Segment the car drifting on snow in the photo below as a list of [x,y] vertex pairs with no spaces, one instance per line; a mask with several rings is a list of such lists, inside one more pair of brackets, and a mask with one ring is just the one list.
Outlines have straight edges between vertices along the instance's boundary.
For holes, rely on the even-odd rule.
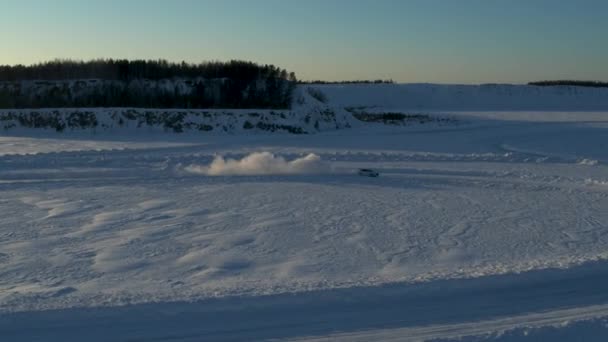
[[368,177],[378,177],[379,175],[379,173],[378,172],[371,169],[359,169],[358,171],[358,175]]

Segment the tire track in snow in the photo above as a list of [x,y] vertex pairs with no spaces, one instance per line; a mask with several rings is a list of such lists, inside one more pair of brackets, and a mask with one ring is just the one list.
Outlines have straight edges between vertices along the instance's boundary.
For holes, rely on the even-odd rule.
[[462,280],[442,280],[424,284],[393,284],[374,287],[360,287],[254,297],[230,297],[191,302],[156,303],[118,307],[107,307],[26,312],[0,315],[0,331],[4,337],[12,341],[29,341],[36,336],[44,336],[48,341],[71,340],[86,332],[88,341],[122,340],[127,341],[198,341],[202,340],[227,341],[276,340],[321,341],[367,341],[372,340],[413,341],[454,338],[500,332],[523,327],[553,325],[570,321],[608,316],[608,272],[605,261],[561,270],[547,270]]

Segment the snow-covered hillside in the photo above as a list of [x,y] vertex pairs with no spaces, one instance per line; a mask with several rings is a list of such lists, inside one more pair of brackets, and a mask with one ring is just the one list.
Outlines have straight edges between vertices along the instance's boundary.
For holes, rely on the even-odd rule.
[[[0,110],[0,128],[6,132],[28,128],[40,128],[58,131],[88,131],[101,134],[124,132],[139,134],[160,131],[178,133],[188,132],[237,134],[278,132],[296,134],[307,134],[363,126],[376,126],[373,122],[408,125],[420,124],[445,126],[463,124],[453,118],[449,113],[463,111],[520,111],[509,115],[514,120],[525,119],[529,116],[520,112],[541,112],[552,111],[553,117],[548,120],[556,120],[559,114],[554,111],[587,111],[608,110],[608,89],[563,86],[545,87],[518,85],[483,85],[479,86],[418,84],[352,84],[348,85],[301,85],[294,91],[292,110],[249,110],[245,109],[199,110],[118,108],[35,109]],[[388,117],[405,116],[398,120],[383,120],[380,114]],[[572,120],[578,120],[577,116],[568,116]]]
[[194,110],[117,108],[99,109],[72,109],[0,110],[0,129],[5,131],[29,129],[47,130],[60,132],[69,131],[86,131],[97,134],[113,134],[123,132],[129,132],[143,134],[154,132],[181,133],[185,132],[242,134],[249,132],[275,132],[297,134],[307,134],[350,127],[351,121],[350,114],[329,108],[318,107],[300,110]]
[[274,133],[307,134],[347,128],[357,124],[357,120],[343,108],[330,106],[320,102],[303,91],[298,91],[298,101],[291,110],[224,109],[196,110],[124,108],[88,108],[28,109],[0,110],[0,129],[5,132],[18,130],[35,129],[61,132],[68,131],[86,131],[100,135],[130,132],[137,135],[155,132],[217,134]]
[[[210,134],[193,130],[174,135],[174,128],[136,128],[139,121],[99,120],[97,131],[72,129],[56,130],[12,128],[0,132],[0,336],[3,341],[202,341],[298,340],[325,341],[447,341],[463,338],[467,341],[530,341],[582,335],[595,342],[607,339],[608,281],[608,112],[572,111],[456,111],[442,105],[433,115],[447,115],[459,124],[390,125],[354,122],[352,111],[386,112],[381,107],[407,114],[407,97],[381,95],[381,88],[409,89],[400,85],[348,86],[321,86],[328,104],[305,95],[292,111],[334,109],[344,117],[319,129],[299,116],[265,114],[269,124],[302,125],[317,134],[249,134],[241,127],[251,111],[212,115],[212,122],[186,111],[186,118],[197,124],[234,123],[232,134]],[[357,176],[358,168],[371,168],[380,172],[378,179]],[[101,117],[111,118],[112,109],[94,110]],[[600,92],[584,90],[584,96],[602,98]]]

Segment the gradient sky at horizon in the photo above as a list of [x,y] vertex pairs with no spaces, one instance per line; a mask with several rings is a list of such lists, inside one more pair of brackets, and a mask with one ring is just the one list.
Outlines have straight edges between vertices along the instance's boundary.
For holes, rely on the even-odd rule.
[[28,64],[58,58],[89,59],[96,58],[163,59],[193,62],[212,60],[242,59],[274,64],[295,72],[300,79],[340,80],[390,78],[400,82],[471,83],[521,83],[534,80],[563,79],[608,80],[608,45],[605,38],[608,33],[608,1],[594,0],[267,0],[0,0],[0,64]]

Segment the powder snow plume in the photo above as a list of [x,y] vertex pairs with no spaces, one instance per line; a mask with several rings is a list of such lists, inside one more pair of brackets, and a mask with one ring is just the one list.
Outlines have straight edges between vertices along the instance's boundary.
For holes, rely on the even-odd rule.
[[190,165],[184,169],[189,172],[203,174],[212,176],[229,175],[274,175],[297,174],[317,174],[330,172],[330,166],[321,160],[320,156],[311,153],[304,157],[288,161],[284,158],[280,156],[276,156],[272,153],[268,152],[256,152],[248,155],[239,160],[235,159],[226,159],[221,156],[216,157],[209,166]]

